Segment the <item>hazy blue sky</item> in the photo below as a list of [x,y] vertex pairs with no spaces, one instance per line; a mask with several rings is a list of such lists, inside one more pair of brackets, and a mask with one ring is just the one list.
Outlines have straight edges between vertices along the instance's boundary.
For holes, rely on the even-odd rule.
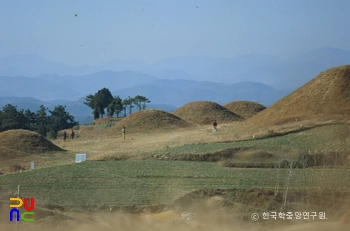
[[16,54],[35,54],[51,60],[63,62],[70,65],[93,64],[99,64],[115,58],[128,59],[135,59],[149,63],[173,56],[180,55],[205,55],[219,57],[234,57],[240,55],[252,53],[263,53],[286,57],[310,50],[323,47],[332,47],[350,50],[350,0],[313,0],[292,0],[288,1],[280,0],[258,0],[254,1],[244,0],[240,1],[230,0],[171,0],[120,1],[114,0],[93,1],[83,0],[0,0],[0,57]]

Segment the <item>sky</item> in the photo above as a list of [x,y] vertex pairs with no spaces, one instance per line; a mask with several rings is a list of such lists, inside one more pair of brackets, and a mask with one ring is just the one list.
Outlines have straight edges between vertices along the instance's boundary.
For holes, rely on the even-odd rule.
[[23,54],[33,54],[51,60],[74,66],[81,65],[98,65],[117,58],[125,60],[135,59],[147,63],[151,63],[174,56],[201,55],[230,58],[245,54],[258,53],[274,55],[284,58],[323,47],[330,47],[350,50],[350,1],[344,0],[217,0],[148,0],[140,1],[126,0],[122,1],[112,0],[95,1],[89,0],[0,0],[0,57]]

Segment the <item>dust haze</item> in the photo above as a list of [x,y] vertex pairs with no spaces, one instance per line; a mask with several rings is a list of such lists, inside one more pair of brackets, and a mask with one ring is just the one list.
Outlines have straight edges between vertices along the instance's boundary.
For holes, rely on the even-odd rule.
[[[263,220],[261,216],[257,221],[253,221],[251,217],[252,212],[238,206],[232,209],[232,206],[225,206],[219,196],[215,196],[208,199],[198,199],[188,205],[173,204],[168,207],[164,207],[155,212],[148,206],[140,212],[124,211],[116,211],[111,207],[100,211],[92,212],[71,212],[73,211],[60,212],[56,209],[43,212],[40,207],[35,209],[35,222],[18,222],[17,227],[15,222],[9,222],[8,217],[9,208],[2,203],[1,211],[0,230],[4,230],[8,231],[15,230],[42,231],[50,230],[55,231],[92,231],[96,230],[107,231],[117,230],[130,231],[161,231],[165,230],[174,231],[207,231],[211,230],[234,231],[263,231],[267,230],[276,231],[295,231],[299,230],[308,231],[327,231],[331,230],[344,231],[350,231],[350,210],[343,206],[339,208],[343,212],[341,217],[332,217],[332,215],[326,215],[328,220],[319,220],[316,216],[315,220],[297,220],[293,218],[292,220],[272,219]],[[332,211],[331,208],[322,208],[326,211]],[[254,211],[259,214],[261,211]]]
[[[295,222],[292,224],[281,224],[284,222],[280,222],[265,224],[259,221],[255,222],[248,220],[245,221],[236,219],[213,217],[212,214],[203,214],[198,219],[190,220],[182,220],[180,214],[177,218],[172,210],[163,213],[148,215],[135,215],[118,213],[114,214],[104,214],[96,215],[94,224],[87,224],[70,220],[58,222],[54,224],[38,222],[39,223],[24,224],[23,222],[18,225],[18,230],[39,231],[44,231],[48,230],[57,231],[92,231],[96,230],[107,231],[117,230],[130,231],[144,230],[145,231],[159,231],[163,230],[176,231],[181,231],[185,230],[192,231],[207,231],[211,230],[234,231],[244,230],[251,231],[276,230],[283,231],[294,231],[298,230],[313,231],[327,231],[331,230],[346,231],[350,230],[349,224],[343,224],[339,222],[314,222],[310,221],[301,223]],[[0,230],[16,230],[16,225],[14,224],[4,224],[0,225]]]

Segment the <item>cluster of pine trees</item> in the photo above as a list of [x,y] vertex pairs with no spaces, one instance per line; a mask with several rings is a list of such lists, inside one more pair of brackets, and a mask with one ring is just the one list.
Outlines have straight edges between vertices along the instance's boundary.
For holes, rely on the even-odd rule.
[[[4,106],[2,111],[0,111],[0,131],[4,131],[14,129],[24,129],[34,131],[39,133],[45,138],[48,134],[52,138],[56,138],[59,130],[75,127],[79,123],[74,120],[74,116],[65,111],[65,106],[60,105],[55,107],[52,111],[47,109],[42,104],[37,112],[33,112],[28,109],[26,110],[17,110],[17,107],[10,104]],[[50,115],[46,114],[48,110]]]
[[[30,111],[29,109],[25,110],[17,110],[17,107],[7,103],[0,112],[0,132],[13,129],[25,129],[37,132],[46,138],[47,134],[51,138],[56,138],[59,130],[71,128],[80,124],[74,120],[74,116],[70,115],[65,109],[65,106],[60,105],[55,107],[52,111],[47,109],[44,105],[41,105],[39,110],[35,112]],[[140,110],[146,109],[146,104],[151,102],[148,98],[138,95],[133,98],[129,97],[123,100],[118,96],[113,97],[109,89],[103,88],[93,95],[91,94],[86,97],[84,103],[93,109],[94,119],[102,118],[105,114],[105,109],[107,109],[107,115],[111,117],[115,114],[118,118],[123,111],[125,117],[128,109],[130,115],[132,113],[132,109],[136,106]],[[50,114],[48,116],[47,110]]]
[[128,109],[130,115],[132,112],[132,108],[136,107],[140,110],[144,110],[146,107],[146,103],[150,103],[150,100],[144,96],[137,95],[133,98],[129,97],[123,100],[118,96],[112,96],[111,92],[107,88],[103,88],[93,95],[91,94],[86,96],[84,104],[90,107],[93,111],[94,119],[98,119],[103,117],[106,113],[105,114],[105,109],[107,109],[107,115],[111,118],[114,114],[119,118],[120,113],[124,112],[124,118]]

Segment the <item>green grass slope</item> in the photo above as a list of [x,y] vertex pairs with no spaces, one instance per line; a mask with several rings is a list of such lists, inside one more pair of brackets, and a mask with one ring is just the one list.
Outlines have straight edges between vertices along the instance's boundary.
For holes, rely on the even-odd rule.
[[[245,188],[256,187],[273,189],[276,185],[276,169],[245,169],[225,168],[215,163],[203,162],[136,160],[127,160],[125,161],[99,161],[50,167],[0,176],[0,186],[16,193],[17,185],[21,185],[21,196],[26,197],[35,197],[37,204],[46,204],[70,206],[109,205],[113,206],[122,205],[140,205],[168,203],[180,196],[193,190],[217,188]],[[326,171],[321,169],[303,170],[294,170],[290,183],[290,189],[298,189],[303,186],[307,190],[319,188],[323,184],[336,189],[349,190],[349,188],[343,188],[342,171],[338,170]],[[287,176],[288,169],[281,169],[279,181],[284,182]]]

